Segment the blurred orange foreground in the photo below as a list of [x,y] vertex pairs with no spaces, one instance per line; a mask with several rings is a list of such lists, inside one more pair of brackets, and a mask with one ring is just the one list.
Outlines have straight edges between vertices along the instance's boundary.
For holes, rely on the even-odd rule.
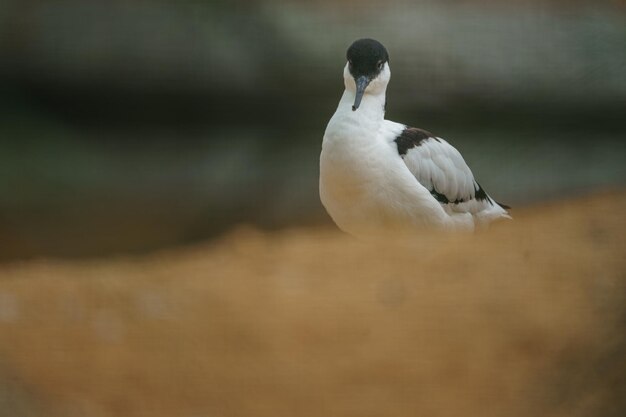
[[496,224],[490,230],[470,235],[428,235],[370,243],[360,242],[333,230],[302,229],[268,233],[243,228],[207,245],[156,253],[145,257],[84,261],[42,260],[0,266],[0,416],[29,416],[89,417],[302,416],[619,416],[626,410],[626,284],[624,191],[512,212],[515,221]]

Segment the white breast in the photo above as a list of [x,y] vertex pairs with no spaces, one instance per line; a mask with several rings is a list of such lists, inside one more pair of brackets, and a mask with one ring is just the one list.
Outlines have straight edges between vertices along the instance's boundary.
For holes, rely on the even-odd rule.
[[[391,228],[408,229],[428,226],[472,228],[471,215],[458,217],[455,221],[450,221],[450,217],[431,195],[429,191],[420,184],[407,168],[398,153],[390,144],[387,136],[397,136],[402,129],[402,125],[395,126],[382,123],[382,111],[377,108],[368,108],[380,103],[367,103],[365,99],[358,111],[353,112],[349,106],[340,105],[327,127],[324,137],[320,159],[320,197],[329,214],[342,230],[358,236],[369,235],[382,228],[386,230]],[[372,116],[371,111],[378,111],[379,115]]]

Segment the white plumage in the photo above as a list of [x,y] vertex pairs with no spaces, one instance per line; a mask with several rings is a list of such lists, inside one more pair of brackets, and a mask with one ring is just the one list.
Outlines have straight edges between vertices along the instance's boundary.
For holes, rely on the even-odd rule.
[[367,236],[391,229],[411,231],[429,227],[457,230],[471,230],[477,225],[482,225],[499,218],[509,218],[506,210],[487,195],[477,182],[460,153],[446,141],[422,130],[384,119],[386,88],[390,78],[387,51],[376,40],[364,39],[355,42],[348,51],[348,62],[344,69],[345,90],[335,113],[329,122],[324,136],[320,161],[320,198],[329,214],[341,229],[356,236]]

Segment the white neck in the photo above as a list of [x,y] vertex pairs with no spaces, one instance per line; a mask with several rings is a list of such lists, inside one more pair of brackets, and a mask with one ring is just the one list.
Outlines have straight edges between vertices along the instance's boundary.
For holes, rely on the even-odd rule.
[[375,78],[371,80],[366,89],[358,109],[352,110],[355,101],[356,89],[355,79],[351,73],[349,63],[346,63],[343,74],[345,89],[343,94],[331,123],[338,122],[346,128],[345,124],[352,125],[352,130],[355,134],[358,131],[369,131],[371,134],[377,132],[384,119],[386,96],[386,90],[391,74],[388,63],[385,63],[383,68]]
[[350,89],[345,89],[339,105],[342,106],[345,100],[350,110],[356,114],[360,112],[365,113],[373,117],[383,119],[385,110],[386,92],[384,91],[377,94],[367,92],[364,95],[358,109],[352,110],[355,99],[355,92]]
[[369,130],[371,132],[376,132],[384,119],[386,95],[384,91],[378,94],[366,93],[363,97],[360,105],[358,109],[352,110],[355,99],[355,92],[347,88],[342,95],[335,114],[346,120],[351,120],[358,123],[361,128]]

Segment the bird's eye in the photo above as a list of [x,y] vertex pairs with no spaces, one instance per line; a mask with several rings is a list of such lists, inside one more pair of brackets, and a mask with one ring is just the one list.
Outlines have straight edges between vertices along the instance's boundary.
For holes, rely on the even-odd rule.
[[377,64],[378,69],[381,70],[383,69],[384,63],[383,61],[379,61]]

